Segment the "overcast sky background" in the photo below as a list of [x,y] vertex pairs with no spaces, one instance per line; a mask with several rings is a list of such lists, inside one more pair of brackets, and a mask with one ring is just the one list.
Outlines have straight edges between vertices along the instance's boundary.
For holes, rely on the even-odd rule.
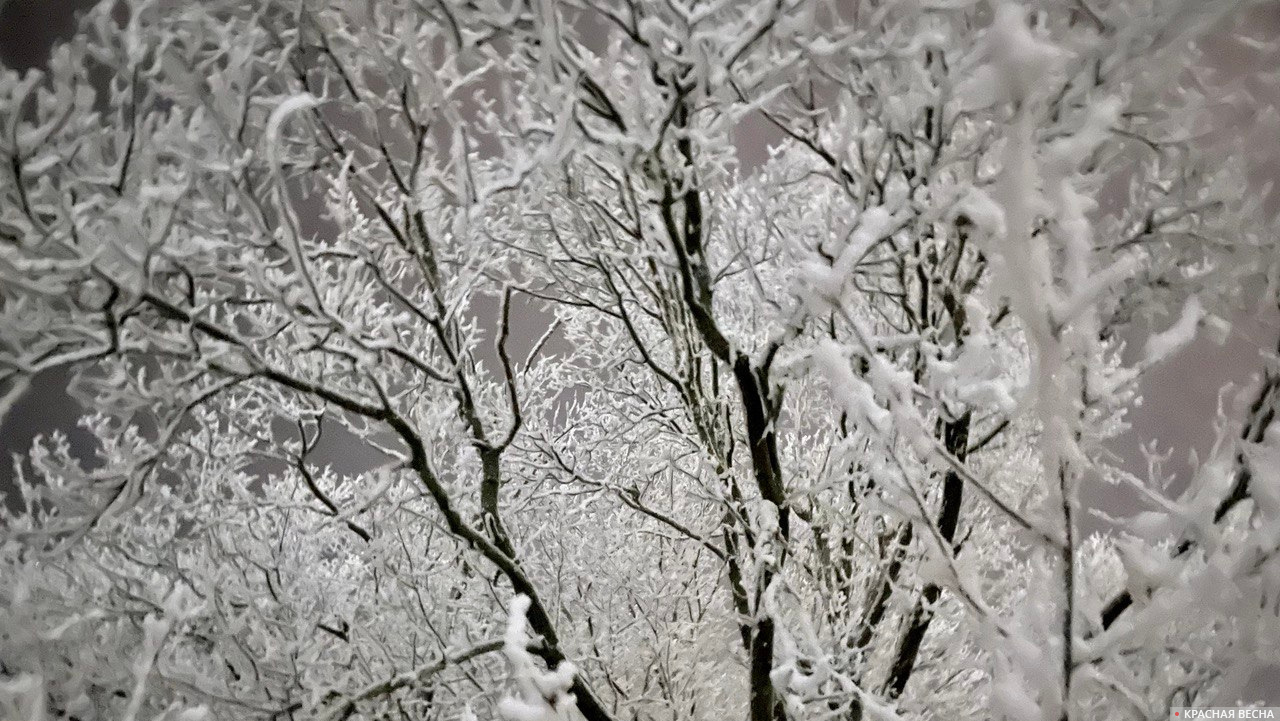
[[[1169,466],[1185,480],[1189,451],[1205,452],[1212,441],[1211,425],[1224,382],[1246,387],[1263,366],[1262,352],[1276,349],[1280,320],[1274,307],[1257,307],[1256,289],[1241,289],[1243,305],[1253,304],[1255,309],[1233,319],[1233,330],[1226,344],[1218,345],[1202,337],[1175,360],[1153,371],[1144,382],[1144,403],[1130,414],[1133,429],[1116,443],[1116,451],[1136,472],[1146,468],[1138,443],[1156,437],[1163,447],[1176,449]],[[92,5],[92,0],[0,0],[0,64],[13,70],[41,66],[52,44],[74,34],[76,12]],[[35,435],[62,428],[72,436],[73,445],[84,447],[88,438],[74,427],[80,408],[66,395],[66,375],[48,374],[41,378],[0,427],[0,492],[12,487],[12,454],[26,451]],[[1254,70],[1274,69],[1280,62],[1280,51],[1259,49],[1223,33],[1203,45],[1208,61],[1222,73],[1223,80]],[[1247,136],[1257,147],[1275,149],[1280,143],[1273,129],[1252,124],[1252,113],[1262,105],[1280,106],[1280,88],[1252,85],[1258,103],[1222,111],[1221,133]],[[767,145],[779,139],[764,121],[744,123],[738,132],[739,155],[745,168],[760,164],[767,156]],[[1136,508],[1135,492],[1117,487],[1098,487],[1090,490],[1088,502],[1111,514],[1124,515]],[[382,456],[361,448],[331,448],[316,461],[333,463],[338,472],[355,472],[369,467]],[[1254,39],[1269,41],[1280,40],[1280,0],[1275,0],[1250,16],[1245,27]],[[1280,706],[1280,666],[1254,679],[1247,695]],[[1253,180],[1254,193],[1270,181],[1280,188],[1280,165],[1273,163],[1259,170]],[[1267,208],[1273,214],[1280,210],[1280,191],[1272,191]],[[1088,531],[1102,530],[1106,525],[1095,518],[1081,521]]]

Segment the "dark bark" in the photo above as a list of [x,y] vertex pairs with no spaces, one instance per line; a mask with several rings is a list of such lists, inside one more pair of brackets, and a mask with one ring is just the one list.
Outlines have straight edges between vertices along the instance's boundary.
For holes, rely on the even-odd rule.
[[772,618],[765,617],[758,620],[752,642],[750,676],[750,718],[754,721],[785,721],[785,715],[773,689],[770,674],[772,670],[775,630]]
[[[940,597],[941,587],[930,582],[924,589],[907,620],[907,627],[890,670],[886,685],[886,694],[892,699],[900,697],[912,675],[924,640],[933,617],[933,607]],[[947,543],[954,544],[963,500],[963,481],[953,470],[945,473],[942,503],[937,523],[940,534]],[[958,420],[944,424],[944,443],[948,451],[963,461],[967,449],[971,416],[966,414]]]
[[854,643],[853,649],[860,651],[869,645],[888,607],[888,602],[901,571],[903,558],[906,548],[910,545],[913,534],[913,526],[909,523],[904,523],[891,550],[890,561],[879,584],[875,588],[864,607],[867,611],[860,626],[860,632]]
[[[736,350],[714,320],[712,282],[704,247],[703,207],[696,177],[693,146],[686,130],[691,120],[686,99],[678,84],[671,84],[677,95],[672,120],[672,127],[680,133],[675,143],[688,178],[665,177],[660,209],[664,229],[675,251],[683,298],[699,336],[715,358],[732,366],[742,402],[755,482],[762,497],[777,508],[781,549],[785,554],[785,544],[790,534],[789,516],[781,474],[774,423],[777,415],[776,399],[771,394],[767,365],[757,367],[747,354]],[[775,628],[772,619],[759,616],[758,609],[750,638],[750,721],[783,721],[785,716],[769,677],[773,662]],[[767,588],[773,573],[766,568],[759,579],[760,589]],[[677,187],[682,188],[677,199]]]

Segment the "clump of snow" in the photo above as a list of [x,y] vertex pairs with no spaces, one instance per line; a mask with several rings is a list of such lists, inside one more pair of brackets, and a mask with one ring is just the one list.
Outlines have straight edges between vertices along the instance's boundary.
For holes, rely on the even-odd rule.
[[1123,101],[1117,97],[1107,97],[1095,101],[1087,107],[1085,121],[1081,128],[1071,135],[1057,139],[1050,143],[1045,152],[1047,171],[1064,176],[1079,169],[1088,159],[1108,138],[1123,109]]
[[984,48],[988,61],[974,69],[958,89],[958,93],[969,108],[985,107],[999,103],[1025,99],[1048,78],[1057,72],[1069,57],[1070,53],[1037,36],[1025,21],[1023,9],[1019,3],[1005,2],[998,7],[992,24],[985,34]]
[[1002,238],[1006,233],[1004,210],[987,193],[976,187],[970,187],[965,195],[960,199],[955,209],[957,216],[964,216],[978,229],[980,241],[989,238]]
[[970,334],[952,362],[935,358],[930,361],[930,369],[939,385],[948,394],[965,403],[998,408],[1002,413],[1011,414],[1017,410],[1016,396],[1019,392],[1017,376],[1008,369],[1008,361],[1001,352],[996,335],[990,326],[987,308],[975,297],[969,296],[963,301]]
[[816,261],[806,264],[801,271],[801,279],[808,288],[814,304],[838,304],[847,283],[857,265],[875,245],[892,233],[896,225],[894,218],[886,207],[873,207],[863,212],[853,230],[847,235],[845,244],[831,265]]
[[284,122],[295,113],[316,107],[319,102],[317,98],[309,93],[302,93],[287,98],[274,108],[268,119],[265,134],[269,156],[274,159],[279,157],[281,138],[281,130]]
[[508,625],[504,638],[504,652],[510,665],[515,691],[502,699],[498,705],[499,714],[507,721],[566,721],[575,705],[575,696],[569,692],[576,674],[576,668],[570,662],[561,662],[554,670],[540,671],[528,649],[529,637],[527,626],[527,613],[532,602],[526,595],[517,595],[510,604]]
[[1013,674],[1007,674],[992,684],[992,701],[993,709],[1007,719],[1035,719],[1042,716],[1040,706]]
[[1146,363],[1156,363],[1169,357],[1189,345],[1194,339],[1198,327],[1205,316],[1205,312],[1198,298],[1192,295],[1186,302],[1177,321],[1165,331],[1152,335],[1147,341],[1145,355]]
[[1014,622],[1003,626],[1002,633],[991,627],[985,642],[999,651],[992,673],[990,704],[995,718],[1003,718],[1012,721],[1048,721],[1057,705],[1055,695],[1057,683],[1053,644],[1046,645],[1041,642],[1045,628],[1044,608],[1038,605],[1044,598],[1033,598],[1027,598],[1028,606],[1015,616],[1020,616]]
[[42,721],[46,716],[46,693],[42,677],[32,674],[23,674],[11,679],[0,679],[0,713],[5,718],[10,718],[16,721]]
[[877,403],[872,386],[854,374],[840,346],[834,341],[826,339],[813,350],[813,359],[817,367],[826,377],[833,395],[843,409],[858,426],[874,429],[877,433],[888,434],[892,425],[891,413]]

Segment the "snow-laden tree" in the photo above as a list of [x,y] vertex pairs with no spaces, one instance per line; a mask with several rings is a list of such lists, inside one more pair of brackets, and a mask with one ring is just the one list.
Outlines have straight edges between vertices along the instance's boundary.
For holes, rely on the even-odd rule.
[[[1275,303],[1277,245],[1246,176],[1264,150],[1214,141],[1215,105],[1249,103],[1205,70],[1196,41],[1241,31],[1251,3],[1222,0],[763,0],[211,0],[201,3],[123,0],[100,5],[42,71],[0,77],[0,420],[39,373],[69,371],[95,448],[80,453],[54,428],[17,464],[0,549],[0,716],[21,719],[377,718],[488,719],[1159,719],[1172,706],[1234,701],[1255,668],[1280,660],[1280,367],[1262,357],[1254,386],[1223,389],[1215,440],[1182,493],[1165,486],[1155,452],[1150,475],[1121,466],[1112,451],[1145,376],[1202,334],[1228,335],[1244,287]],[[1148,506],[1100,537],[1081,531],[1098,483],[1129,484]],[[344,472],[320,460],[322,448],[377,460]],[[766,161],[741,161],[767,141]]]

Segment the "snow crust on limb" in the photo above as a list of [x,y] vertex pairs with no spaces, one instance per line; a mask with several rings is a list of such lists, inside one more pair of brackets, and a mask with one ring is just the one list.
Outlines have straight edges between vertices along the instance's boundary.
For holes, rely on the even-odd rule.
[[502,698],[498,705],[498,711],[506,721],[567,721],[575,704],[575,697],[569,691],[578,669],[568,661],[561,661],[554,670],[539,670],[535,658],[527,649],[530,639],[526,615],[531,603],[527,596],[518,595],[510,601],[507,629],[504,638],[503,652],[509,662],[514,690]]
[[1205,319],[1206,312],[1198,298],[1193,296],[1186,301],[1179,316],[1173,324],[1165,330],[1154,334],[1147,340],[1145,351],[1147,363],[1157,363],[1171,356],[1187,346],[1194,340],[1198,328]]
[[835,260],[829,265],[816,261],[809,261],[803,268],[802,277],[807,286],[806,290],[814,295],[815,312],[820,312],[825,307],[838,306],[841,298],[856,266],[874,246],[893,232],[897,223],[889,208],[880,206],[864,210],[852,228],[847,234]]
[[853,372],[841,346],[832,341],[823,341],[814,349],[813,358],[815,363],[828,380],[833,395],[848,413],[861,425],[868,426],[883,434],[887,434],[891,430],[892,413],[881,405],[876,399],[873,387]]
[[1029,96],[1062,68],[1072,54],[1034,31],[1025,20],[1026,11],[1021,3],[1005,0],[997,4],[993,21],[983,37],[984,54],[988,61],[978,66],[958,89],[958,93],[971,108],[986,107],[997,103],[1021,100]]

